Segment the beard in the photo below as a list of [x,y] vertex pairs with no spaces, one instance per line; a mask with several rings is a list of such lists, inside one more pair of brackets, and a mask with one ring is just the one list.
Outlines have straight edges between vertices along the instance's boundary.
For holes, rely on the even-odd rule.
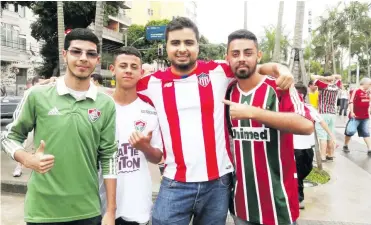
[[171,65],[174,66],[175,69],[180,71],[183,72],[183,71],[186,72],[188,71],[194,67],[196,63],[196,60],[190,60],[190,62],[186,64],[177,64],[174,59],[174,61],[171,61]]
[[87,75],[78,75],[74,73],[72,69],[71,69],[69,64],[67,64],[67,69],[68,69],[70,74],[74,77],[79,80],[82,80],[83,81],[91,78],[91,76],[90,76],[93,72],[95,70],[89,71],[88,70]]
[[237,68],[234,74],[239,79],[247,79],[252,76],[251,75],[255,73],[257,65],[257,63],[253,66],[255,67],[243,69],[242,68],[239,72]]

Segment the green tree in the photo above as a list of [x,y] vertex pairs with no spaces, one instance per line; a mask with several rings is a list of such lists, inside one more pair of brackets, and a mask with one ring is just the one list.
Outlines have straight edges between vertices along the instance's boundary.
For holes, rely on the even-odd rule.
[[[167,20],[156,20],[152,21],[149,21],[145,26],[133,24],[128,28],[127,35],[127,40],[128,46],[132,45],[141,51],[142,57],[143,62],[148,63],[153,63],[153,61],[158,60],[165,62],[168,66],[170,65],[165,48],[166,46],[165,40],[149,41],[145,39],[145,31],[147,26],[155,26],[166,25],[171,21]],[[199,59],[207,60],[216,59],[224,59],[225,51],[225,45],[219,44],[211,44],[202,34],[199,41],[200,47]],[[163,56],[158,56],[157,50],[160,43],[164,46]]]
[[[276,28],[272,25],[264,28],[265,35],[261,38],[260,43],[260,49],[263,53],[263,57],[262,58],[261,63],[264,63],[272,61],[275,45],[276,32]],[[287,57],[287,49],[288,49],[290,45],[288,37],[289,36],[282,31],[280,41],[280,54],[284,56],[284,59],[288,58]]]
[[[43,57],[44,61],[43,65],[39,69],[39,74],[46,77],[52,76],[54,68],[58,67],[58,47],[57,14],[57,1],[36,1],[31,7],[33,13],[37,16],[37,20],[31,24],[31,35],[38,41],[43,40],[44,42],[40,52]],[[96,2],[92,1],[86,1],[82,2],[78,1],[65,1],[63,5],[64,17],[64,24],[66,29],[82,28],[86,28],[95,20]],[[122,7],[122,2],[108,1],[104,3],[108,6],[104,8],[104,19],[108,19],[108,15],[117,15],[119,7]]]

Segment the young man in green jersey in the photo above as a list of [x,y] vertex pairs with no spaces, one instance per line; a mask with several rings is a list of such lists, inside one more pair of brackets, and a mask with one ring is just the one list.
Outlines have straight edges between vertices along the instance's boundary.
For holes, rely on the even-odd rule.
[[260,75],[256,70],[257,64],[262,55],[258,48],[257,38],[254,34],[246,30],[238,30],[229,35],[228,40],[227,60],[233,73],[238,81],[231,84],[227,91],[225,103],[227,104],[227,119],[234,144],[236,180],[233,187],[233,206],[231,210],[235,216],[235,225],[285,225],[294,224],[299,216],[296,167],[294,156],[293,137],[292,133],[299,134],[309,134],[313,132],[314,126],[308,111],[302,103],[294,87],[284,91],[278,89],[275,78]]
[[[14,159],[34,171],[29,179],[27,195],[25,201],[25,220],[28,225],[67,223],[73,225],[87,224],[92,225],[98,224],[109,225],[114,225],[115,221],[116,199],[116,160],[117,144],[115,138],[115,105],[111,97],[97,91],[97,87],[90,81],[90,76],[100,59],[99,54],[99,39],[88,29],[76,28],[66,35],[64,46],[63,55],[67,68],[65,76],[59,78],[55,83],[31,88],[21,103],[18,117],[12,124],[8,134],[2,141],[2,147]],[[100,204],[98,188],[97,161],[101,162],[107,193],[107,209],[103,219],[100,215]],[[37,149],[35,155],[24,151],[22,144],[32,129],[34,129],[34,141]]]

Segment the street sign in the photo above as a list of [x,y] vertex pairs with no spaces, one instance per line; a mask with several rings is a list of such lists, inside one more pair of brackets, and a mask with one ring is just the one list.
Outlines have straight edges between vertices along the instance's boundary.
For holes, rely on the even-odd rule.
[[166,26],[150,26],[146,27],[146,38],[148,41],[155,40],[165,40],[165,36]]

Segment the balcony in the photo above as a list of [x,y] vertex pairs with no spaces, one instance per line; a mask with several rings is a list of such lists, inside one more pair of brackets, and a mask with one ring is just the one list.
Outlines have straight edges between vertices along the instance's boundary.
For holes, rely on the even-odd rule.
[[111,16],[110,14],[109,19],[110,19],[118,22],[122,24],[126,27],[129,27],[132,23],[132,22],[131,18],[130,18],[126,16],[122,13],[118,13],[117,16]]
[[[125,44],[123,42],[123,35],[125,34],[106,28],[107,27],[103,27],[103,39],[107,39],[112,41],[117,42],[121,44]],[[93,22],[88,28],[92,30],[93,31],[95,30],[95,26]]]
[[123,4],[123,8],[126,9],[132,9],[132,1],[124,1]]

